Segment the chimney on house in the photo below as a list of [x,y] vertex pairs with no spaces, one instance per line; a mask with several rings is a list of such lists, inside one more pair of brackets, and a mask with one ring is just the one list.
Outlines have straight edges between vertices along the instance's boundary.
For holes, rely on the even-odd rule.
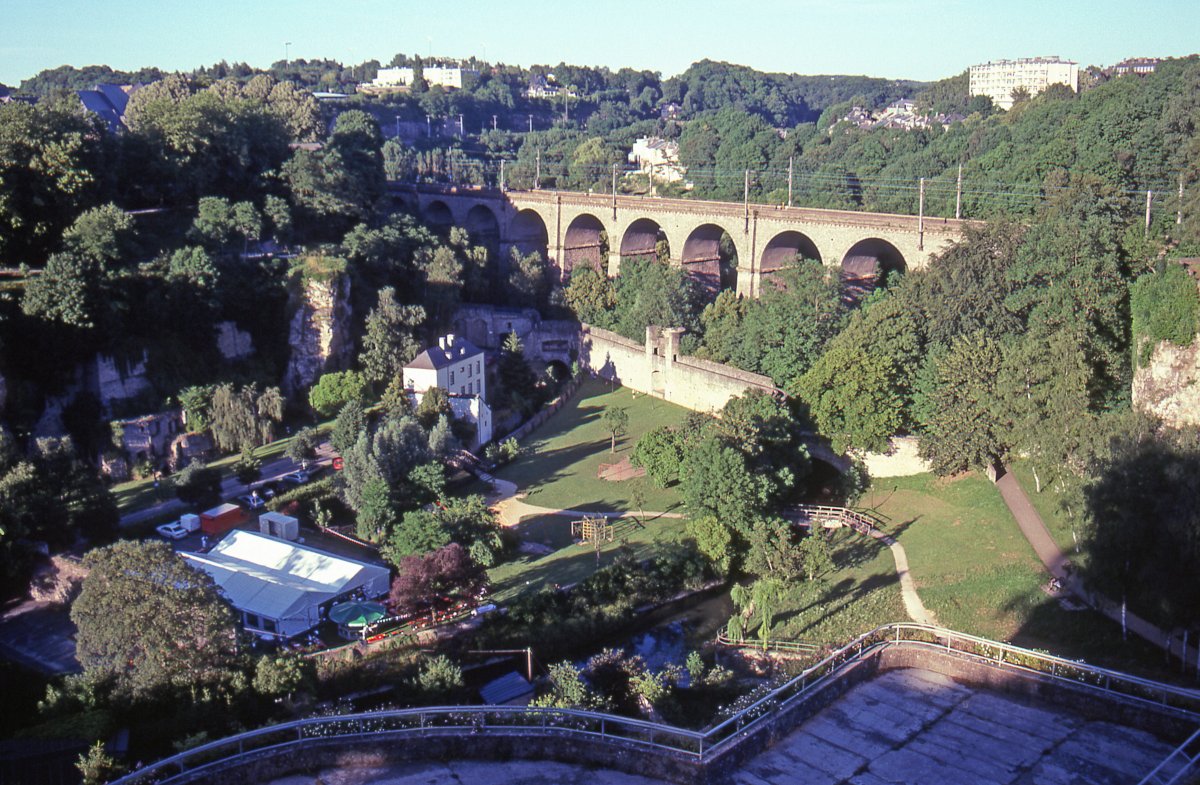
[[453,347],[454,343],[455,335],[452,333],[446,335],[446,344],[447,348]]
[[447,341],[446,337],[439,337],[438,341],[439,343],[439,347],[444,351],[447,347]]

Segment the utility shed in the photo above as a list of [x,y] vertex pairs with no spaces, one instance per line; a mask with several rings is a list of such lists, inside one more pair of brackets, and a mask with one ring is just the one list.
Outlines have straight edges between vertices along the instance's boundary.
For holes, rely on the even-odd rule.
[[296,541],[299,536],[299,522],[297,518],[274,512],[268,512],[259,516],[259,531],[263,534],[290,541]]
[[315,627],[323,618],[332,604],[358,593],[369,599],[380,597],[388,591],[390,574],[388,567],[360,562],[256,532],[237,530],[231,532],[206,554],[182,553],[190,566],[207,572],[239,614],[245,628],[252,633],[284,639],[295,637]]

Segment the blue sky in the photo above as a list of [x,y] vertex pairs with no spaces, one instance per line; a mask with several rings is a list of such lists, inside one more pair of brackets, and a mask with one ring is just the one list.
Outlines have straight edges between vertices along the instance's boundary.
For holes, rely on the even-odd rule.
[[396,52],[458,56],[481,55],[494,62],[522,64],[566,62],[657,70],[669,77],[702,58],[737,62],[763,70],[813,74],[844,73],[932,80],[959,73],[970,64],[998,58],[1057,54],[1084,64],[1104,65],[1137,55],[1178,56],[1200,51],[1200,2],[1192,0],[776,0],[640,2],[625,0],[424,0],[420,2],[276,0],[5,0],[0,18],[0,82],[14,86],[45,67],[102,63],[127,70],[147,65],[186,70],[225,59],[263,66],[283,58],[287,41],[293,58],[334,58],[350,65],[374,58],[386,63]]

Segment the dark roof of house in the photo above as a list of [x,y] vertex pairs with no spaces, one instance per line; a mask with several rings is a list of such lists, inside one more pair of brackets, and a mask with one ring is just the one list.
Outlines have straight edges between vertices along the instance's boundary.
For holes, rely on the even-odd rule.
[[496,679],[481,687],[480,694],[485,704],[494,705],[500,705],[532,693],[534,687],[523,677],[514,671]]
[[95,90],[78,91],[78,96],[86,109],[98,115],[107,125],[111,131],[117,131],[123,124],[123,118],[129,99],[129,94],[120,86],[112,84],[99,84]]
[[484,352],[468,340],[456,336],[445,348],[440,345],[432,346],[413,359],[406,367],[417,369],[436,370],[446,367],[454,363]]

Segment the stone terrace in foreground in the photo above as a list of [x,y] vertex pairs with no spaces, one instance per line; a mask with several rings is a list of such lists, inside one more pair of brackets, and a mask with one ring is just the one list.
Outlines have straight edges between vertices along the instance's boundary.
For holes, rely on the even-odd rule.
[[[1091,720],[1046,702],[1032,702],[1002,692],[964,686],[941,674],[919,669],[893,670],[856,687],[748,763],[732,777],[737,785],[1101,785],[1123,785],[1136,783],[1171,752],[1174,746],[1144,731],[1107,722]],[[615,771],[552,762],[527,760],[499,762],[472,761],[413,763],[369,769],[324,770],[318,780],[329,785],[414,785],[435,782],[469,782],[473,785],[526,785],[532,783],[594,783],[598,785],[642,785],[656,781]],[[307,785],[315,780],[311,776],[279,778],[272,785]]]

